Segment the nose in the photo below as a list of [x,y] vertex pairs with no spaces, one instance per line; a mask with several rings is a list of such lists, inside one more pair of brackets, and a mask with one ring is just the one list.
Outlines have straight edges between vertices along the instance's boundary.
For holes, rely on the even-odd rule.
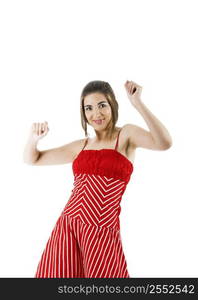
[[99,108],[96,108],[93,112],[93,119],[96,120],[96,119],[101,117],[101,113]]

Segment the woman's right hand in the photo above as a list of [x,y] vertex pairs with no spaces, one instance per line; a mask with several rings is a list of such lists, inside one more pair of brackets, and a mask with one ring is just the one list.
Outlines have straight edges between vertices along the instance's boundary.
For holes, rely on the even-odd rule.
[[38,141],[45,136],[46,136],[49,130],[48,126],[48,122],[45,121],[44,123],[33,123],[31,127],[30,134],[30,138],[31,138],[35,141],[37,142]]

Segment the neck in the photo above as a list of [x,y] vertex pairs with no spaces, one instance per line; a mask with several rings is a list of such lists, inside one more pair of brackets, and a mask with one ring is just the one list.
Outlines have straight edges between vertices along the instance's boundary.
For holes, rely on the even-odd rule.
[[95,142],[101,142],[113,140],[115,139],[115,135],[116,135],[119,129],[115,127],[115,129],[113,131],[108,129],[101,130],[99,131],[95,130],[95,133],[96,135],[94,139]]

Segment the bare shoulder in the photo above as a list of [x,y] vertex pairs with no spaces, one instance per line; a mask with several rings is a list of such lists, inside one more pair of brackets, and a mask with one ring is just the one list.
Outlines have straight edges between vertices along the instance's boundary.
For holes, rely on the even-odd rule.
[[73,143],[73,148],[74,158],[77,156],[84,146],[87,138],[81,138],[83,139],[75,140]]
[[129,145],[135,147],[136,147],[135,143],[133,143],[131,136],[135,134],[135,129],[138,127],[134,124],[126,123],[128,124],[123,125],[122,130],[122,134],[126,141],[127,145],[131,144]]
[[126,139],[128,143],[128,147],[131,148],[131,147],[136,148],[140,147],[144,148],[148,148],[152,149],[156,147],[155,146],[151,133],[143,128],[137,125],[128,123],[123,126],[123,131]]
[[133,145],[131,139],[130,140],[131,132],[131,128],[134,126],[131,124],[127,124],[123,125],[120,129],[121,132],[120,137],[121,143],[126,150],[127,152],[127,149],[129,146],[134,146],[135,148],[135,144]]
[[169,148],[161,144],[161,146],[157,145],[150,131],[147,130],[137,125],[133,124],[127,124],[123,126],[123,132],[125,135],[126,140],[127,138],[128,143],[128,147],[135,148],[139,147],[151,150],[165,150]]

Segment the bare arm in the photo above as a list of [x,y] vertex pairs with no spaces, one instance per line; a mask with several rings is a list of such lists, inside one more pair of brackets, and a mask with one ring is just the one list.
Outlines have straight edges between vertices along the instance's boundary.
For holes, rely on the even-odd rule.
[[133,129],[131,129],[131,134],[132,132],[135,136],[137,141],[137,147],[142,147],[155,150],[165,150],[169,149],[172,145],[172,137],[171,137],[169,132],[162,122],[154,115],[142,101],[141,98],[136,105],[135,106],[135,107],[142,116],[147,124],[150,130],[150,131],[145,130],[139,126],[133,125]]
[[37,147],[38,141],[35,141],[31,136],[29,137],[24,150],[23,157],[23,161],[28,164],[33,164],[38,158],[40,153],[37,149]]
[[54,148],[41,151],[39,151],[39,154],[37,159],[33,164],[34,166],[49,165],[54,165],[71,163],[74,159],[76,155],[77,152],[80,151],[80,145],[82,145],[84,140],[83,139],[81,140],[77,140],[59,147]]
[[161,147],[155,143],[153,137],[150,132],[134,124],[127,124],[123,126],[123,132],[125,132],[125,135],[128,142],[126,143],[130,146],[129,147],[137,148],[139,147],[154,150],[164,150],[168,148],[166,147]]
[[141,113],[145,120],[150,130],[150,131],[144,129],[139,126],[132,124],[127,124],[124,126],[124,130],[126,134],[126,136],[128,140],[128,144],[134,147],[140,147],[148,149],[157,150],[164,150],[169,149],[172,145],[172,139],[167,129],[157,117],[149,110],[143,102],[140,102],[136,107],[137,110]]
[[38,141],[45,136],[49,130],[47,122],[43,123],[33,123],[27,143],[24,150],[23,159],[25,163],[35,166],[47,165],[51,165],[64,164],[72,162],[76,156],[83,146],[84,142],[84,139],[77,140],[59,147],[54,148],[41,151],[40,152],[37,148]]
[[30,164],[34,166],[49,165],[54,165],[71,163],[80,150],[84,143],[84,139],[80,139],[82,140],[77,140],[59,147],[54,148],[41,151],[37,150],[36,147],[35,143],[30,140],[27,144],[25,148],[24,155],[24,162],[28,164]]
[[142,116],[149,127],[150,131],[144,129],[138,126],[131,124],[126,124],[125,129],[126,134],[128,139],[128,144],[137,147],[141,147],[149,149],[158,150],[164,150],[169,149],[172,145],[172,138],[166,127],[163,124],[148,108],[141,100],[140,95],[142,87],[132,81],[128,81],[124,84],[127,91],[127,95],[131,103],[138,111]]

